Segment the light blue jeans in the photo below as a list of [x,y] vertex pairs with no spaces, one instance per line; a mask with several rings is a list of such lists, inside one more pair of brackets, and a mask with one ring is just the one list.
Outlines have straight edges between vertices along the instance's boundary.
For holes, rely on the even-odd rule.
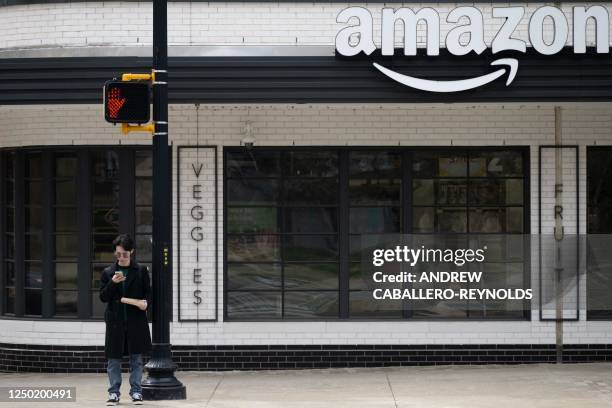
[[[137,393],[142,393],[141,383],[143,370],[142,354],[130,354],[130,359],[129,370],[130,374],[129,379],[130,387],[130,395]],[[108,359],[107,370],[110,386],[108,389],[109,394],[112,393],[116,393],[119,397],[122,379],[121,372],[121,359],[110,358]]]

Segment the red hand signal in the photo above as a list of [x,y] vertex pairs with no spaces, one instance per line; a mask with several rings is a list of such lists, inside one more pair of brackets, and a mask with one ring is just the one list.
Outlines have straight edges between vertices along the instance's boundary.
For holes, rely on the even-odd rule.
[[122,97],[120,89],[115,88],[111,88],[108,95],[108,99],[107,104],[109,112],[109,116],[112,118],[116,118],[120,109],[122,108],[125,103],[126,99]]
[[106,121],[112,123],[125,123],[140,124],[149,122],[150,118],[150,83],[141,81],[121,81],[114,80],[105,82],[104,89],[104,116]]

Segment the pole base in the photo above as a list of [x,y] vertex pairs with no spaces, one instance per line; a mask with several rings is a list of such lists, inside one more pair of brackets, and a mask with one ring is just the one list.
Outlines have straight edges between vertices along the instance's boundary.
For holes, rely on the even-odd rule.
[[143,398],[145,401],[162,400],[186,400],[186,388],[183,384],[173,387],[145,387],[143,384],[142,391]]
[[174,376],[177,366],[171,359],[170,344],[164,343],[153,343],[152,357],[144,367],[148,373],[148,377],[142,381],[142,392],[144,400],[177,400],[186,399],[186,387]]

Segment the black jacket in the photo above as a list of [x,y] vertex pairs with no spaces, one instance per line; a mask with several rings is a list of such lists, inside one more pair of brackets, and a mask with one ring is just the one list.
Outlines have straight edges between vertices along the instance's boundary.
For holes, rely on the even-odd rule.
[[[151,349],[151,337],[146,312],[135,306],[121,303],[119,298],[124,297],[147,300],[149,309],[151,305],[151,289],[148,268],[132,261],[130,265],[130,269],[124,282],[116,284],[111,279],[118,267],[117,261],[105,268],[101,276],[99,294],[101,301],[107,303],[105,314],[106,329],[105,342],[105,358],[121,358],[126,355],[133,354],[149,354]],[[122,306],[125,306],[127,314],[127,324],[125,324]],[[122,294],[122,287],[125,283],[125,293]],[[125,332],[124,326],[127,328],[127,336],[123,336]]]

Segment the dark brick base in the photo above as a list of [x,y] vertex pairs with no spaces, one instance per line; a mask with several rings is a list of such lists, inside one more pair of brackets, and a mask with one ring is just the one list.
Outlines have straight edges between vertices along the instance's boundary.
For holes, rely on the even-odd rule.
[[[539,345],[506,344],[482,345],[297,345],[173,346],[173,357],[180,370],[251,370],[350,367],[373,367],[419,365],[469,364],[503,364],[548,363],[556,361],[555,346],[551,344]],[[11,372],[105,372],[105,361],[102,346],[61,346],[4,344],[0,343],[0,371]],[[565,345],[563,360],[568,363],[612,361],[612,344],[586,344],[582,345]],[[127,369],[127,359],[124,359],[124,368]]]

